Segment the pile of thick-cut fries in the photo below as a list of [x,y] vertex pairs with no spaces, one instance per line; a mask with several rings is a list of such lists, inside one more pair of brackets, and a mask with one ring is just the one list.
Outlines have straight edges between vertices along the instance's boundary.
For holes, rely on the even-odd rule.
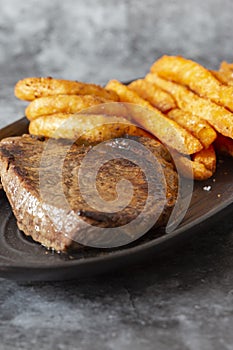
[[[214,174],[216,166],[216,152],[233,156],[233,64],[222,62],[219,71],[210,71],[199,64],[181,57],[171,56],[164,56],[152,65],[150,72],[143,79],[135,80],[127,86],[116,80],[109,81],[105,88],[93,84],[49,78],[27,78],[18,82],[15,87],[15,95],[19,98],[31,102],[26,109],[26,116],[30,121],[29,132],[35,135],[75,139],[79,138],[79,142],[86,143],[99,142],[126,134],[151,137],[156,137],[174,151],[181,166],[183,175],[189,177],[192,171],[195,180],[205,180]],[[130,109],[126,107],[126,112],[121,114],[114,113],[114,108],[109,108],[110,113],[86,114],[85,110],[90,107],[105,104],[111,102],[124,102],[143,107],[148,113],[130,113]],[[67,119],[69,123],[63,123]]]

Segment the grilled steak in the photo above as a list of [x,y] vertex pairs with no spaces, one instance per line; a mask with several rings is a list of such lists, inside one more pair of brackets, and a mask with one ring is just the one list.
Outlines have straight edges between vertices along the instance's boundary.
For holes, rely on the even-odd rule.
[[[154,156],[161,167],[165,180],[165,201],[163,211],[159,213],[159,219],[152,224],[165,225],[176,199],[178,182],[177,175],[172,164],[170,156],[165,147],[155,140],[144,138],[130,138],[110,140],[106,142],[104,150],[97,151],[98,159],[102,161],[96,177],[96,187],[91,185],[91,177],[96,165],[94,161],[88,163],[82,172],[81,180],[77,175],[85,158],[94,147],[88,146],[69,145],[65,140],[53,140],[53,147],[49,147],[47,141],[25,135],[21,137],[13,137],[2,140],[0,144],[0,172],[2,184],[13,210],[19,229],[29,236],[46,247],[61,251],[80,248],[84,244],[100,247],[107,247],[120,246],[136,239],[149,228],[146,222],[151,222],[160,209],[163,198],[160,181],[161,173],[156,177],[156,169],[149,175],[130,159],[124,159],[121,153],[122,149],[126,151],[130,149],[131,156],[144,157],[144,161],[148,166],[148,170],[152,165],[150,159],[140,154],[137,144],[142,146]],[[123,191],[120,195],[126,196],[127,204],[122,208],[120,204],[118,210],[109,211],[95,207],[92,202],[97,190],[103,203],[111,203],[117,200],[117,184],[123,179],[129,180],[133,187]],[[148,178],[156,192],[151,195],[148,183]],[[80,180],[86,189],[85,195],[81,190]],[[122,227],[118,233],[110,229]],[[143,212],[144,208],[149,203],[148,210]],[[129,201],[127,192],[132,193]],[[133,221],[136,225],[129,227]],[[64,158],[64,148],[66,153]]]

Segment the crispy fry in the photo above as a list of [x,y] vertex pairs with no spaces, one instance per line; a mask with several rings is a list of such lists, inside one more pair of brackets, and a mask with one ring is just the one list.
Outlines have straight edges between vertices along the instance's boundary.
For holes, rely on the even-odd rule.
[[209,178],[214,174],[216,167],[216,155],[213,146],[211,145],[208,149],[204,149],[197,153],[192,156],[192,160],[189,159],[179,154],[175,154],[176,164],[179,164],[179,168],[181,169],[182,173],[183,176],[189,178],[193,178],[196,180],[205,180]]
[[194,162],[195,163],[199,163],[204,165],[206,169],[211,171],[213,175],[216,169],[216,156],[215,151],[213,145],[210,145],[210,147],[206,149],[204,149],[197,153],[193,155],[192,154],[192,159]]
[[218,79],[225,84],[232,86],[233,86],[233,63],[228,63],[224,61],[223,61],[220,66],[220,67],[219,71],[215,72],[214,73],[214,74],[217,78]]
[[151,137],[148,133],[138,127],[139,126],[134,125],[124,118],[118,117],[113,117],[102,115],[67,114],[60,113],[58,114],[38,117],[30,122],[29,129],[30,134],[48,137],[51,138],[63,138],[77,140],[78,143],[83,144],[101,142],[108,139],[122,136],[126,134],[140,136]]
[[204,147],[204,148],[208,148],[214,141],[216,139],[217,135],[214,129],[210,126],[208,122],[201,118],[195,115],[180,109],[177,108],[172,110],[168,113],[168,117],[176,122],[190,132],[201,142]]
[[211,74],[214,75],[214,76],[219,82],[223,84],[228,85],[228,79],[226,75],[222,72],[218,71],[210,70]]
[[141,79],[134,81],[130,84],[128,86],[131,90],[135,91],[139,96],[146,100],[153,106],[157,108],[162,112],[165,113],[172,109],[176,107],[175,101],[174,100],[171,95],[164,91],[158,87],[156,85],[152,84],[144,79]]
[[71,114],[79,112],[84,109],[88,108],[92,106],[108,102],[108,100],[97,96],[91,95],[57,95],[55,96],[49,96],[38,98],[31,102],[28,106],[25,111],[26,117],[30,120],[35,119],[40,116],[58,113],[66,113]]
[[151,72],[157,74],[161,77],[179,83],[188,87],[202,97],[205,97],[220,105],[224,106],[233,111],[233,87],[224,85],[219,82],[208,70],[199,64],[193,61],[177,56],[164,56],[154,63],[151,68]]
[[219,71],[224,72],[229,72],[230,77],[233,78],[233,63],[229,63],[225,61],[222,61],[220,65]]
[[65,94],[66,95],[95,95],[109,100],[118,101],[118,97],[116,93],[111,91],[108,91],[102,87],[97,85],[74,81],[57,79],[54,79],[50,77],[44,78],[36,78],[32,77],[21,80],[15,85],[15,96],[23,100],[31,101],[36,98],[48,96],[59,95]]
[[215,141],[214,145],[218,153],[227,155],[233,157],[233,140],[229,138],[222,136],[224,135],[218,134],[217,138]]
[[147,101],[139,96],[136,92],[132,91],[125,85],[116,80],[110,80],[106,86],[106,89],[116,92],[121,102],[127,102],[136,104],[146,108],[150,110],[155,111],[156,109]]
[[160,87],[171,94],[174,98],[179,108],[192,113],[204,119],[210,123],[218,132],[228,137],[233,138],[233,114],[229,111],[222,107],[206,99],[200,97],[195,94],[183,86],[166,80],[160,77],[156,74],[151,74],[151,73],[146,76],[146,80],[153,82]]
[[[136,122],[164,143],[169,146],[177,150],[182,153],[188,154],[192,154],[198,152],[203,148],[200,142],[191,134],[175,122],[166,117],[164,114],[154,107],[148,102],[140,97],[135,92],[131,90],[126,86],[115,80],[110,80],[106,87],[110,90],[113,90],[119,95],[120,101],[125,102],[133,103],[134,105],[129,105],[128,109],[131,116]],[[143,114],[141,108],[136,109],[135,105],[145,107]]]
[[125,117],[126,119],[129,115],[129,113],[127,108],[127,104],[121,102],[117,102],[107,101],[106,103],[93,106],[87,109],[82,111],[83,114],[92,114],[112,116]]
[[233,63],[229,63],[225,61],[223,61],[220,66],[219,71],[226,74],[227,75],[229,80],[232,82],[233,82]]

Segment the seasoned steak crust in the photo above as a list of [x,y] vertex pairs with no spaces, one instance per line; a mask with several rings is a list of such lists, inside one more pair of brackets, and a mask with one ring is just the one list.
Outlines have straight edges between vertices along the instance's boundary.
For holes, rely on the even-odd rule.
[[[91,146],[82,146],[72,145],[66,155],[61,174],[57,176],[59,168],[59,163],[63,158],[63,148],[66,143],[66,140],[55,140],[55,149],[48,149],[46,140],[25,135],[21,137],[13,137],[2,140],[0,144],[0,173],[3,187],[8,198],[17,221],[19,229],[36,241],[47,247],[60,251],[65,251],[82,247],[79,243],[75,242],[72,238],[77,239],[73,236],[74,214],[75,212],[75,231],[83,241],[86,236],[94,234],[96,227],[109,228],[125,225],[135,219],[142,212],[148,197],[148,185],[143,170],[129,160],[121,158],[113,159],[103,164],[99,170],[96,180],[96,188],[104,201],[111,201],[116,199],[116,185],[122,178],[130,181],[134,190],[130,203],[122,210],[112,213],[98,211],[88,204],[80,192],[80,188],[77,179],[77,173],[85,157],[92,148]],[[166,183],[166,205],[156,224],[163,225],[167,222],[170,212],[176,201],[178,184],[178,178],[169,154],[165,147],[158,141],[141,137],[134,139],[149,150],[156,157],[163,169]],[[117,140],[108,140],[107,145],[109,153],[116,148]],[[48,177],[41,192],[41,166]],[[69,207],[64,206],[64,197],[60,195],[61,186]],[[153,217],[156,206],[148,213],[148,217]],[[88,195],[92,198],[91,186]],[[131,140],[126,138],[126,144]],[[104,159],[105,154],[99,154]],[[47,195],[45,201],[43,192]],[[89,181],[88,174],[86,181]]]

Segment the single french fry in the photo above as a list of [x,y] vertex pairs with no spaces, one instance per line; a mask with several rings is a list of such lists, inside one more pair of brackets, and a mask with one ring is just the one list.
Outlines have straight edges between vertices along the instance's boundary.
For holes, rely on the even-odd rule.
[[220,66],[219,71],[217,71],[217,77],[226,84],[233,86],[233,63],[228,63],[224,61],[223,61]]
[[215,78],[221,83],[227,85],[229,84],[230,85],[228,82],[228,78],[225,74],[225,73],[218,71],[210,70],[211,74],[214,75]]
[[218,153],[227,155],[233,157],[233,140],[224,136],[220,134],[218,134],[217,138],[215,141],[214,145]]
[[157,74],[161,77],[189,87],[193,91],[202,97],[205,97],[222,106],[227,108],[233,112],[233,87],[223,85],[212,75],[210,71],[199,64],[193,61],[184,58],[179,56],[164,56],[154,63],[151,68],[151,72]]
[[233,138],[233,115],[231,112],[209,100],[200,97],[195,94],[182,85],[166,80],[160,77],[156,74],[149,73],[146,77],[147,80],[152,82],[159,86],[163,89],[171,94],[174,98],[179,108],[183,110],[194,114],[204,119],[210,123],[218,132],[228,137]]
[[[192,154],[200,151],[203,147],[199,140],[198,140],[190,133],[180,126],[175,122],[166,117],[164,114],[154,107],[147,101],[143,99],[135,92],[131,90],[126,86],[116,80],[112,80],[108,82],[106,88],[114,91],[119,95],[120,101],[130,103],[135,105],[129,105],[128,108],[130,114],[134,121],[140,125],[156,137],[162,142],[171,147],[182,153],[187,154]],[[146,107],[143,113],[141,108],[137,109],[136,106]]]
[[208,149],[204,149],[197,153],[193,155],[192,154],[192,159],[190,159],[180,154],[176,153],[172,155],[175,156],[175,161],[179,166],[179,170],[181,171],[181,175],[188,178],[193,178],[194,180],[198,180],[200,181],[205,180],[209,178],[214,174],[216,167],[216,155],[213,146],[211,145]]
[[223,61],[220,65],[219,71],[227,74],[229,79],[229,80],[233,81],[233,63],[229,63],[225,61]]
[[115,101],[119,101],[117,94],[111,91],[108,91],[102,87],[98,85],[86,83],[75,81],[56,79],[49,77],[41,77],[37,78],[33,77],[31,78],[26,78],[17,82],[15,86],[15,96],[22,100],[31,101],[36,98],[48,96],[61,95],[93,95]]
[[140,79],[134,81],[130,84],[128,86],[131,90],[135,91],[139,96],[146,100],[153,106],[157,108],[162,112],[165,113],[174,108],[176,108],[176,104],[172,96],[158,87],[156,85],[152,84],[144,79]]
[[209,148],[201,150],[201,151],[191,156],[194,163],[199,163],[204,165],[206,169],[211,171],[213,175],[216,169],[216,156],[215,151],[213,145],[210,145]]
[[219,71],[225,72],[229,72],[229,74],[231,74],[232,79],[233,77],[233,63],[229,63],[225,61],[222,61],[220,65]]
[[206,148],[207,148],[213,143],[217,136],[217,134],[207,121],[193,114],[177,108],[172,110],[167,114],[169,118],[175,121],[180,125],[190,132],[201,142],[205,149]]
[[25,114],[28,119],[31,120],[35,119],[40,116],[53,114],[60,113],[65,113],[72,114],[76,113],[93,106],[108,102],[110,101],[97,96],[91,95],[57,95],[53,96],[49,96],[38,98],[32,101],[25,110]]
[[30,134],[52,138],[61,138],[75,140],[80,144],[84,144],[102,142],[102,141],[122,136],[126,134],[138,136],[151,137],[147,132],[130,122],[125,118],[100,115],[70,114],[58,113],[58,114],[42,116],[35,119],[30,122],[29,129]]
[[[141,106],[153,111],[157,111],[157,109],[152,106],[149,102],[142,98],[135,92],[131,90],[125,85],[116,80],[110,80],[107,84],[105,88],[108,90],[115,92],[119,97],[120,101],[123,102],[133,103]],[[161,114],[160,110],[158,112]]]

